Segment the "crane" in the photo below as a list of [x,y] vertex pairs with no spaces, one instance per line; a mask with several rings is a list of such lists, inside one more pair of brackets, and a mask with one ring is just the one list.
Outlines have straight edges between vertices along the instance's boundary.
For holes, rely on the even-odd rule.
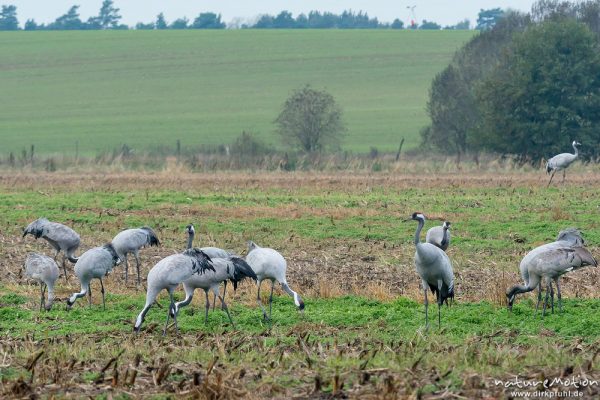
[[[26,275],[40,283],[40,291],[41,295],[40,304],[40,312],[44,307],[48,312],[51,308],[54,300],[54,286],[59,274],[59,269],[54,259],[45,255],[37,253],[29,253],[25,261],[25,267]],[[47,286],[48,292],[48,302],[45,301],[45,290]]]
[[132,252],[136,260],[137,278],[137,284],[140,285],[140,271],[139,250],[146,246],[159,246],[160,242],[154,231],[149,226],[143,226],[145,227],[124,230],[118,233],[111,242],[120,258],[125,262],[125,282],[127,285],[128,275],[128,262],[127,255]]
[[551,176],[547,186],[548,187],[550,186],[552,179],[554,175],[557,171],[563,171],[563,179],[562,181],[564,184],[566,172],[566,169],[578,158],[579,154],[577,146],[581,146],[581,142],[573,141],[572,146],[574,150],[574,154],[568,153],[562,153],[550,158],[546,164],[546,170],[549,175],[551,172]]

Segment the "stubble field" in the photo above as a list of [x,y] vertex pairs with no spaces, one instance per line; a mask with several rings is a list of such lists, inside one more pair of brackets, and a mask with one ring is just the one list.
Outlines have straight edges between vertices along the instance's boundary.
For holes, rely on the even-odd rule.
[[[554,239],[559,230],[573,225],[581,229],[592,253],[598,255],[600,176],[593,171],[572,173],[566,184],[545,189],[546,177],[540,172],[449,174],[424,176],[381,174],[238,173],[194,174],[177,171],[152,174],[130,173],[56,174],[4,172],[0,174],[0,261],[3,271],[0,287],[0,391],[3,397],[50,397],[135,398],[139,397],[248,398],[504,398],[512,395],[499,381],[558,379],[600,379],[598,356],[600,352],[600,323],[596,268],[587,268],[563,277],[564,312],[534,317],[534,295],[520,297],[511,315],[505,308],[505,288],[519,282],[518,263],[528,250]],[[192,305],[180,312],[179,332],[161,336],[168,298],[165,292],[148,314],[140,335],[132,334],[133,321],[144,304],[145,289],[123,284],[123,269],[119,266],[106,278],[107,308],[102,310],[98,282],[92,282],[93,306],[81,298],[70,312],[65,311],[65,299],[80,288],[69,264],[69,278],[58,280],[57,296],[61,299],[50,312],[39,312],[39,287],[26,280],[21,266],[28,251],[53,254],[46,242],[21,237],[24,225],[41,216],[72,226],[83,237],[81,251],[105,243],[123,228],[149,225],[155,228],[163,246],[142,250],[142,276],[161,258],[181,250],[185,244],[185,226],[192,221],[197,227],[196,245],[224,247],[245,255],[246,240],[277,249],[288,259],[288,282],[306,300],[305,314],[296,312],[292,299],[276,288],[272,322],[263,321],[255,300],[256,290],[249,281],[227,296],[236,328],[231,327],[223,311],[210,312],[207,326],[203,320],[203,295],[197,294]],[[455,268],[457,297],[453,306],[442,309],[442,326],[439,330],[433,318],[431,330],[425,333],[422,295],[413,263],[415,222],[402,223],[414,210],[452,222],[452,244],[448,252]],[[594,385],[578,388],[587,398],[599,395],[600,388]],[[550,390],[577,389],[565,384],[552,386]],[[441,222],[428,221],[426,229]]]

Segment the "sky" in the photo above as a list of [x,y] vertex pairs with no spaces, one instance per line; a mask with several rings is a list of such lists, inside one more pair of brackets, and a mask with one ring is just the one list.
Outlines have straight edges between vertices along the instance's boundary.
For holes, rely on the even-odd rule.
[[[453,24],[468,18],[473,26],[477,19],[477,15],[480,10],[493,8],[512,9],[529,12],[534,0],[416,0],[410,1],[388,0],[371,0],[367,1],[351,0],[263,0],[259,1],[239,0],[114,0],[115,7],[120,8],[121,22],[133,26],[139,22],[150,22],[155,20],[158,13],[163,12],[168,23],[178,18],[185,17],[192,20],[201,12],[214,12],[222,15],[222,20],[228,24],[233,21],[242,22],[254,22],[257,16],[264,14],[276,15],[283,10],[291,12],[294,17],[301,13],[307,14],[310,10],[327,11],[338,14],[345,10],[360,11],[366,12],[370,17],[377,17],[380,22],[391,22],[397,17],[407,24],[411,19],[411,9],[414,5],[414,14],[418,23],[424,19],[438,23],[444,26]],[[38,23],[46,23],[54,21],[57,17],[66,13],[71,6],[80,5],[79,12],[82,20],[87,20],[90,16],[98,14],[102,0],[0,0],[0,5],[15,5],[21,26],[28,19],[34,19]]]

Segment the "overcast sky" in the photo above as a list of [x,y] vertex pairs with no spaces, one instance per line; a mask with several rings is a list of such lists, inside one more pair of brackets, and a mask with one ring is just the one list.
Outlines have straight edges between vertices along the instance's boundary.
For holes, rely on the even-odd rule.
[[[338,13],[348,9],[367,12],[370,17],[376,17],[382,22],[390,22],[397,17],[406,23],[411,21],[410,6],[417,6],[413,9],[418,23],[424,19],[444,25],[452,25],[466,18],[470,20],[472,25],[476,22],[479,10],[499,7],[505,9],[510,8],[523,11],[530,11],[533,0],[415,0],[411,1],[385,0],[371,0],[367,1],[351,0],[264,0],[257,1],[245,0],[206,0],[202,1],[186,0],[114,0],[115,7],[120,8],[121,22],[132,26],[139,22],[147,22],[154,21],[157,14],[163,12],[168,22],[184,16],[192,20],[201,12],[211,11],[222,15],[222,20],[227,23],[240,18],[244,21],[252,21],[259,15],[267,13],[273,15],[283,10],[290,11],[294,16],[314,10]],[[33,18],[39,23],[51,22],[64,13],[73,5],[80,5],[80,13],[82,21],[97,13],[103,0],[0,0],[0,4],[5,5],[11,4],[17,6],[18,17],[22,26],[27,19]]]

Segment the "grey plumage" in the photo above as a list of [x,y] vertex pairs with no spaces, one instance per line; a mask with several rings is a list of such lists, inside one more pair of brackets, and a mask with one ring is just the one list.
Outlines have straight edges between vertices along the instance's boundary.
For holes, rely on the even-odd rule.
[[67,302],[67,309],[71,308],[77,299],[83,297],[87,294],[89,303],[91,306],[91,289],[90,284],[92,279],[99,279],[101,286],[103,308],[105,309],[105,292],[102,279],[117,265],[122,261],[110,242],[102,246],[93,248],[83,253],[79,258],[75,266],[75,273],[79,280],[81,285],[81,291],[71,295]]
[[552,173],[547,186],[549,186],[555,173],[562,170],[563,172],[563,184],[565,180],[566,170],[579,156],[577,145],[578,147],[582,144],[578,142],[573,140],[572,145],[574,150],[574,154],[568,153],[562,153],[550,158],[546,164],[546,170],[548,174]]
[[436,295],[438,306],[438,325],[441,326],[441,307],[444,302],[454,298],[454,277],[452,264],[449,258],[443,250],[430,243],[420,243],[420,234],[425,222],[425,216],[421,213],[413,213],[411,219],[419,222],[416,230],[414,242],[416,247],[415,258],[415,264],[416,270],[421,278],[425,299],[425,309],[426,329],[429,325],[428,318],[428,304],[427,293],[429,288],[435,296]]
[[134,256],[136,261],[137,279],[137,284],[140,285],[140,271],[139,250],[144,247],[149,246],[159,246],[160,242],[154,231],[149,227],[144,227],[124,230],[119,233],[113,238],[112,243],[119,256],[125,262],[125,281],[127,284],[128,276],[128,260],[127,255],[131,252]]
[[[257,276],[257,283],[258,287],[257,300],[262,310],[264,319],[271,319],[273,293],[275,280],[280,283],[283,290],[291,296],[299,310],[303,311],[305,307],[303,300],[298,294],[289,287],[286,280],[287,262],[280,253],[273,249],[260,247],[255,243],[249,240],[248,245],[248,252],[246,256],[246,260]],[[271,280],[271,290],[269,300],[269,315],[267,315],[260,297],[260,288],[263,280]]]
[[[45,308],[48,312],[51,308],[54,300],[54,286],[59,274],[59,270],[55,261],[50,257],[37,253],[29,253],[25,261],[25,265],[26,275],[40,283],[40,290],[41,294],[40,305],[40,309]],[[48,302],[45,301],[44,293],[46,288],[48,289]]]
[[583,247],[584,241],[579,231],[573,228],[569,228],[560,232],[556,241],[538,247],[529,252],[522,260],[520,264],[520,271],[525,285],[516,285],[508,289],[506,294],[508,302],[508,308],[511,310],[517,294],[529,292],[538,287],[538,300],[536,306],[536,313],[541,301],[541,284],[544,279],[546,286],[546,296],[543,307],[543,316],[548,304],[548,297],[551,296],[552,312],[554,308],[554,292],[552,286],[552,280],[556,283],[557,289],[559,308],[562,312],[562,301],[559,282],[560,277],[566,273],[587,266],[597,266],[597,262],[588,250]]
[[434,245],[446,251],[449,246],[450,242],[450,234],[449,230],[451,223],[446,221],[440,226],[433,227],[427,230],[426,237],[426,242]]
[[238,283],[244,279],[249,278],[255,280],[257,279],[256,275],[252,269],[244,259],[230,255],[228,258],[210,258],[215,271],[209,271],[201,275],[194,275],[183,282],[186,298],[182,301],[175,304],[174,313],[176,315],[181,307],[188,305],[192,300],[195,289],[204,289],[206,299],[205,312],[205,323],[207,322],[210,303],[208,297],[208,292],[212,291],[215,296],[219,298],[228,317],[234,327],[234,323],[229,312],[223,296],[219,296],[219,285],[224,282],[231,279],[236,289]]
[[136,319],[134,327],[134,331],[139,332],[146,314],[160,292],[165,289],[169,292],[170,300],[170,304],[167,313],[167,318],[163,332],[165,336],[170,316],[173,314],[176,330],[178,330],[177,323],[177,316],[175,312],[175,305],[173,297],[173,293],[175,289],[179,284],[188,279],[194,274],[200,274],[209,271],[215,271],[210,258],[201,250],[192,248],[186,250],[182,253],[171,255],[159,261],[149,272],[147,280],[147,289],[146,302],[144,307]]
[[28,225],[24,230],[23,237],[29,234],[33,236],[37,239],[41,237],[47,241],[56,251],[54,258],[55,259],[61,251],[63,252],[62,265],[65,277],[67,278],[65,258],[73,263],[77,263],[77,257],[73,254],[78,248],[80,244],[80,236],[72,229],[60,223],[52,222],[45,218],[39,218]]

